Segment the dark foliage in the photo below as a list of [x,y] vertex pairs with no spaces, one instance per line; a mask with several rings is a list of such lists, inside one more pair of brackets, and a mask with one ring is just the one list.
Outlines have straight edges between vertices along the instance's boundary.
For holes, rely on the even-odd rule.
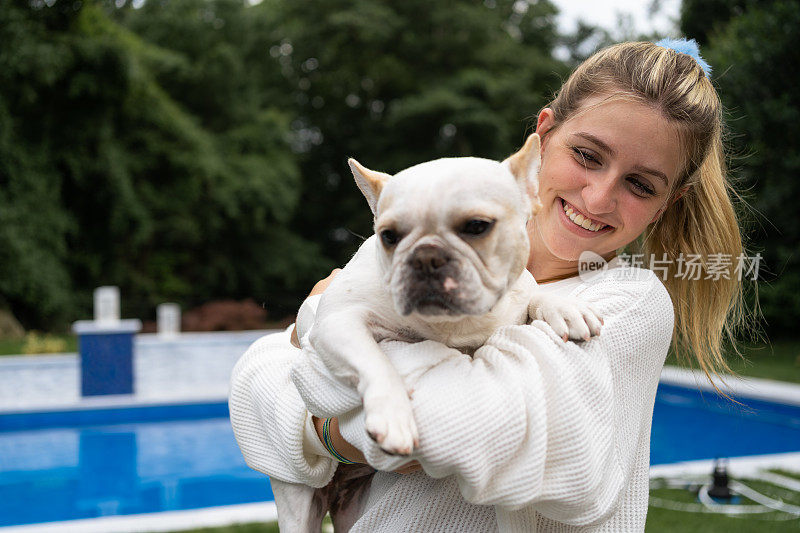
[[735,2],[684,1],[680,24],[687,35],[709,43],[703,51],[715,69],[714,79],[727,110],[732,171],[753,210],[742,209],[750,224],[748,235],[751,251],[761,253],[763,257],[760,273],[759,298],[768,331],[778,335],[794,334],[794,323],[800,312],[800,221],[795,203],[800,196],[800,147],[800,85],[797,67],[800,63],[800,4],[794,1],[739,0]]

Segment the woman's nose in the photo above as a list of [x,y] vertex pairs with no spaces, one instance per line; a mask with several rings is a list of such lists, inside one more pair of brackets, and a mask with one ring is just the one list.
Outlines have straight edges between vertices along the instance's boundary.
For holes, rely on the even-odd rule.
[[615,179],[609,174],[605,174],[600,176],[596,175],[594,178],[589,180],[582,190],[582,196],[585,208],[590,212],[586,214],[604,214],[613,212],[616,206],[616,202]]

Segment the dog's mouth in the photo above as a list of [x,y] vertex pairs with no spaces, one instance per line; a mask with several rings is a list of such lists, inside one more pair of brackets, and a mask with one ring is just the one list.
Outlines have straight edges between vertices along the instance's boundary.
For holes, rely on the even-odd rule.
[[397,277],[392,280],[392,291],[396,310],[404,317],[414,313],[428,317],[437,317],[448,320],[458,319],[471,315],[480,315],[486,312],[484,293],[479,277],[457,259],[432,249],[427,249],[401,264]]
[[418,302],[416,306],[416,311],[421,315],[429,316],[446,315],[451,316],[455,314],[461,314],[446,302],[436,299],[425,299]]
[[447,315],[449,316],[465,314],[461,308],[449,295],[436,292],[429,290],[416,290],[407,295],[401,311],[403,315],[407,315],[413,312],[426,316],[432,316]]

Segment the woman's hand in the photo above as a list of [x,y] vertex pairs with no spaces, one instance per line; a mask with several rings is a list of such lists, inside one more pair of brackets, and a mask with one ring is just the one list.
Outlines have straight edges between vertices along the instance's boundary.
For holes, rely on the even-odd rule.
[[[309,294],[309,297],[315,295],[323,293],[341,270],[340,268],[336,268],[331,272],[329,276],[316,283]],[[291,339],[291,344],[296,347],[300,348],[299,338],[297,337],[296,326],[292,328]]]
[[[336,451],[347,460],[359,463],[366,463],[365,457],[362,452],[353,446],[342,437],[339,431],[338,420],[336,417],[330,419],[329,432],[331,443]],[[421,470],[421,465],[416,461],[411,461],[393,471],[400,474],[409,474]],[[322,428],[324,420],[312,415],[313,423],[321,442],[323,442],[323,432]]]

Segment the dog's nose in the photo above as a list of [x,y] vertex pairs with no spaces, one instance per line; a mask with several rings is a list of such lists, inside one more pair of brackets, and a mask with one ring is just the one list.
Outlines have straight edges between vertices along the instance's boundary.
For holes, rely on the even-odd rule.
[[410,260],[413,268],[418,271],[429,273],[434,272],[446,265],[451,259],[449,255],[440,247],[433,245],[420,245],[414,252]]

